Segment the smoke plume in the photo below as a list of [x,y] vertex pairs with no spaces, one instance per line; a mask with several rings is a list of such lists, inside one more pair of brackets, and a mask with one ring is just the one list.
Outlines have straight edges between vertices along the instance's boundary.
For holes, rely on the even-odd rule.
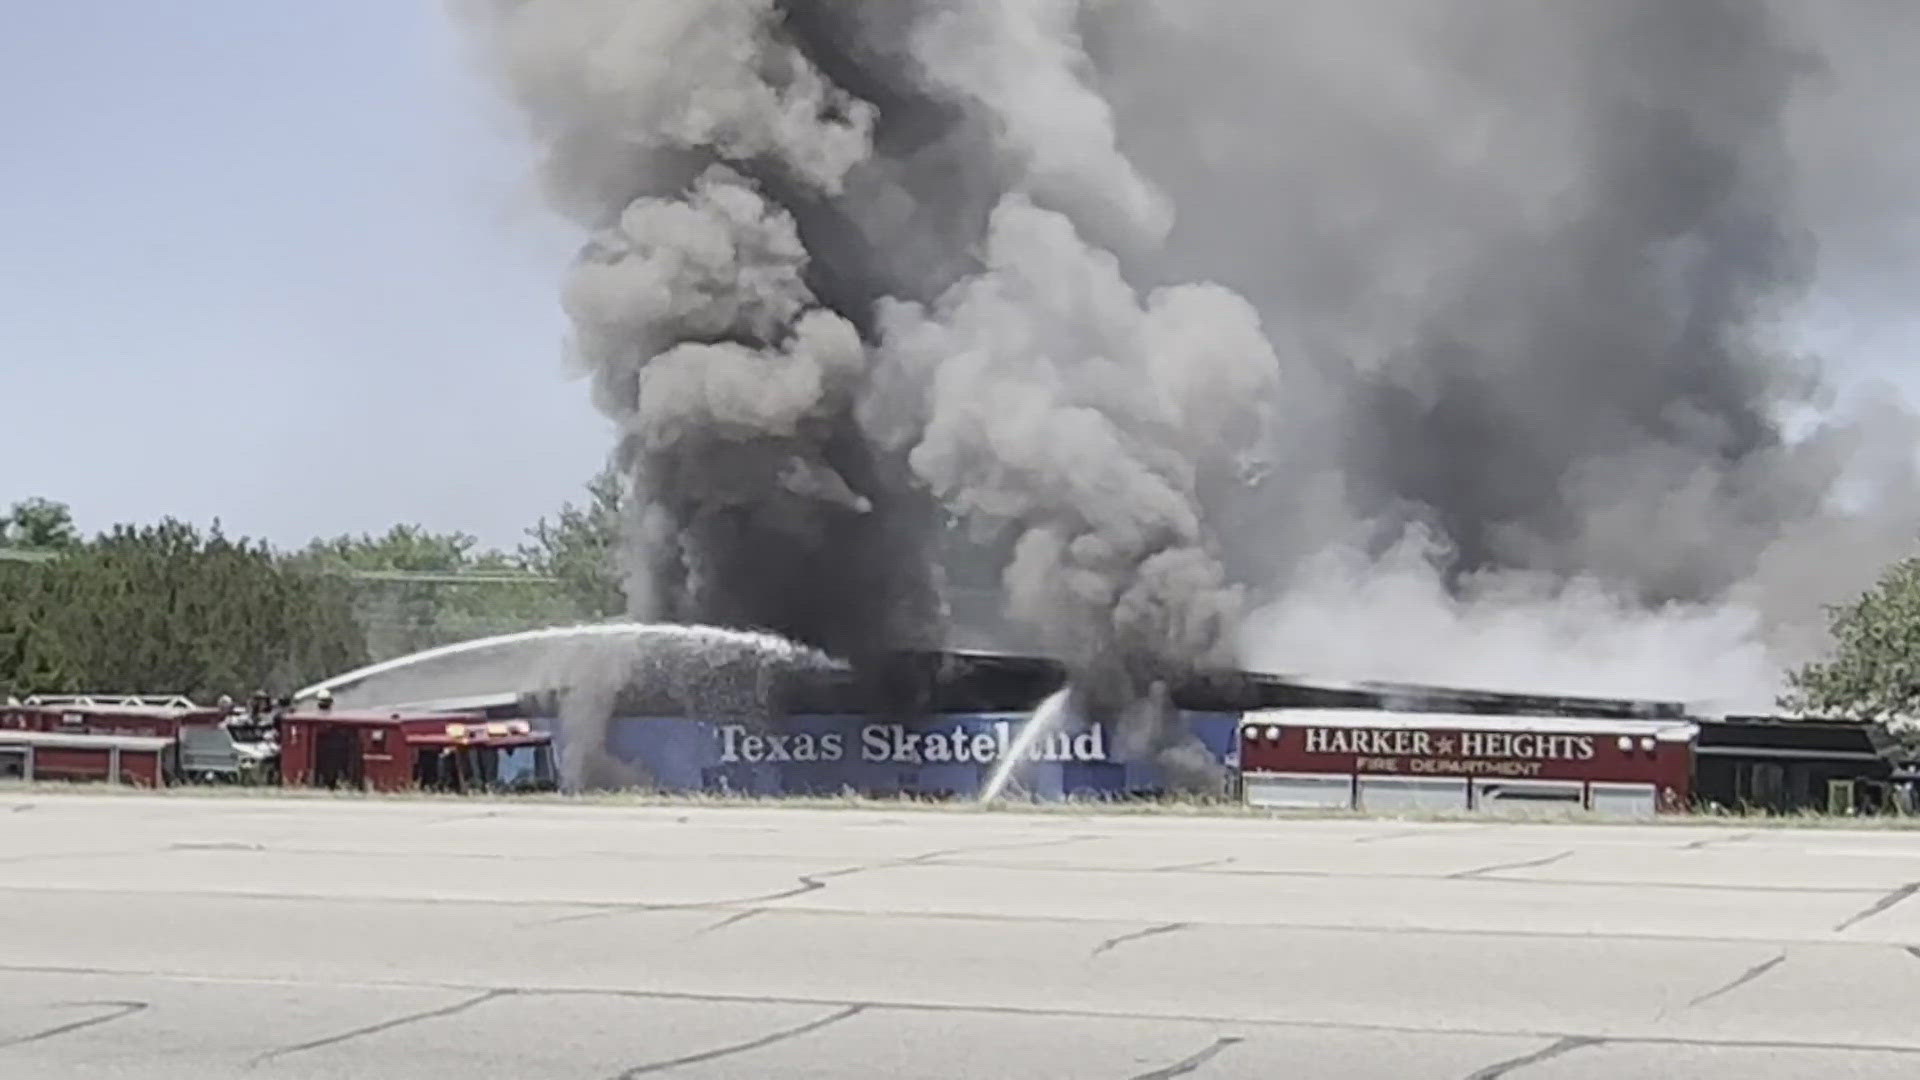
[[[494,0],[469,5],[494,63],[532,123],[552,198],[589,236],[564,292],[576,356],[624,437],[620,452],[635,493],[629,564],[638,615],[771,629],[845,656],[941,640],[945,581],[989,580],[1004,602],[995,635],[1067,658],[1088,701],[1123,716],[1142,752],[1177,756],[1184,743],[1162,689],[1183,671],[1240,658],[1286,670],[1479,682],[1505,688],[1764,699],[1822,603],[1842,597],[1912,534],[1910,422],[1899,408],[1842,408],[1792,327],[1820,280],[1817,242],[1840,207],[1809,148],[1840,159],[1830,104],[1867,69],[1869,0],[1808,8],[1744,0],[1495,6],[1466,0],[1137,0]],[[1868,495],[1836,497],[1865,470]]]
[[1834,218],[1830,159],[1885,182],[1894,163],[1875,144],[1898,140],[1871,104],[1899,92],[1887,61],[1911,49],[1912,32],[1875,1],[1816,6],[1737,2],[1502,5],[1389,1],[1370,5],[1209,3],[1107,6],[1088,34],[1126,145],[1181,212],[1158,273],[1209,273],[1253,302],[1281,352],[1279,473],[1250,497],[1230,491],[1213,512],[1237,578],[1264,586],[1266,606],[1247,623],[1250,658],[1286,670],[1479,682],[1514,689],[1651,692],[1767,706],[1780,669],[1817,643],[1821,604],[1848,595],[1916,534],[1910,417],[1886,403],[1853,408],[1830,395],[1822,359],[1803,354],[1806,300],[1848,264],[1819,263],[1820,241],[1860,227]]
[[591,231],[563,294],[573,329],[571,353],[592,379],[596,402],[626,433],[618,453],[632,484],[628,583],[637,616],[768,629],[857,657],[885,641],[917,642],[931,627],[932,584],[912,526],[893,501],[913,498],[905,485],[887,485],[852,416],[870,361],[855,324],[821,300],[795,206],[843,195],[849,171],[872,158],[876,108],[836,87],[795,43],[772,0],[678,0],[649,3],[534,1],[489,3],[475,10],[545,149],[545,172],[556,202]]

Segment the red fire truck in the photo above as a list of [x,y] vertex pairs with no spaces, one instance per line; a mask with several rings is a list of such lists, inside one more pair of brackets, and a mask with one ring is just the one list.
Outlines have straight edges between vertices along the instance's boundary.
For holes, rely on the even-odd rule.
[[59,732],[73,734],[118,735],[177,739],[184,728],[195,726],[217,726],[227,717],[227,711],[219,707],[198,705],[180,695],[82,695],[35,695],[22,700],[9,699],[0,711],[0,730]]
[[0,730],[0,781],[52,780],[89,782],[102,781],[154,787],[174,781],[178,775],[175,752],[178,747],[173,740],[148,736],[75,734],[60,732],[33,732]]
[[286,786],[343,787],[387,791],[414,789],[456,792],[524,792],[557,790],[550,733],[535,730],[525,721],[502,721],[458,713],[336,712],[323,710],[290,714],[281,719],[281,778]]
[[1467,715],[1307,709],[1250,713],[1241,721],[1238,751],[1242,798],[1250,805],[1271,808],[1362,809],[1372,811],[1585,811],[1632,816],[1685,810],[1690,799],[1697,724],[1681,719]]
[[224,706],[206,707],[179,696],[67,695],[8,699],[0,709],[0,780],[119,781],[149,786],[221,781],[397,791],[412,788],[457,792],[519,792],[557,789],[550,734],[532,729],[525,721],[497,721],[481,715],[411,712],[339,713],[326,708],[275,716]]
[[97,695],[46,695],[6,701],[0,709],[0,779],[126,782],[154,787],[184,780],[212,781],[257,781],[269,778],[274,750],[265,737],[233,723],[228,708],[200,706],[181,696]]

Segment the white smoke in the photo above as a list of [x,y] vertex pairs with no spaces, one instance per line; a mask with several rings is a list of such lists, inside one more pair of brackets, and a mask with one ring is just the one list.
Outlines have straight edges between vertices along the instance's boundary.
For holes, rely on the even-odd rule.
[[730,161],[772,161],[797,179],[823,192],[838,192],[849,170],[870,155],[874,108],[833,87],[799,50],[778,35],[775,0],[469,0],[518,99],[549,146],[549,167],[563,199],[596,219],[612,191],[634,191],[652,171],[649,159],[663,151],[697,150]]
[[[1752,570],[1722,595],[1699,601],[1650,602],[1597,575],[1505,569],[1453,576],[1457,554],[1445,538],[1422,526],[1411,527],[1383,551],[1346,537],[1329,542],[1301,563],[1279,595],[1269,595],[1243,624],[1241,658],[1254,668],[1342,678],[1454,684],[1517,692],[1634,696],[1688,702],[1706,711],[1767,712],[1785,689],[1785,673],[1825,652],[1827,607],[1869,588],[1887,564],[1909,555],[1920,529],[1920,420],[1884,385],[1857,408],[1832,412],[1792,443],[1791,469],[1812,476],[1845,476],[1810,515],[1783,525],[1753,558]],[[1698,550],[1714,533],[1672,540],[1673,525],[1649,518],[1636,538],[1659,555]],[[1698,524],[1680,508],[1672,509],[1682,522]]]
[[1099,233],[1157,243],[1173,226],[1173,209],[1167,198],[1143,177],[1120,149],[1112,108],[1087,81],[1094,73],[1079,33],[1085,0],[987,0],[946,6],[930,12],[912,35],[911,51],[933,87],[990,115],[1000,135],[997,148],[1008,171],[1021,178],[1020,190],[1038,202],[1071,215]]
[[882,445],[905,451],[913,472],[948,508],[985,534],[1012,533],[1013,556],[1003,575],[1011,614],[1077,666],[1103,665],[1124,654],[1166,663],[1223,662],[1242,599],[1215,553],[1198,490],[1202,470],[1227,468],[1258,444],[1279,367],[1249,305],[1210,285],[1167,288],[1142,298],[1122,279],[1114,257],[1086,245],[1068,218],[1011,195],[992,215],[981,274],[957,284],[933,305],[881,303],[879,365],[865,415]]
[[1378,557],[1352,548],[1330,548],[1306,562],[1295,587],[1248,620],[1242,651],[1252,665],[1339,679],[1439,683],[1512,691],[1676,700],[1725,709],[1767,708],[1781,673],[1766,644],[1758,611],[1736,603],[1647,605],[1591,578],[1567,579],[1540,573],[1494,572],[1451,583],[1444,577],[1450,553],[1443,543],[1417,528]]

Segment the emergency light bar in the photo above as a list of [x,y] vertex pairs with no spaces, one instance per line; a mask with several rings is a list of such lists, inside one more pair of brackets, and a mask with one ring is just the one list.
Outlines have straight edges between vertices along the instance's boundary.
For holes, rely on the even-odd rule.
[[469,738],[482,739],[490,737],[526,736],[532,733],[531,725],[525,721],[500,722],[496,721],[480,725],[470,725],[462,723],[448,723],[445,730],[448,737],[457,740],[464,740]]

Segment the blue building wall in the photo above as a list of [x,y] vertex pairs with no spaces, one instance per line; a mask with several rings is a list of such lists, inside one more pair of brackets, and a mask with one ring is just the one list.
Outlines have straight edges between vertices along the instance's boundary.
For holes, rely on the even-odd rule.
[[[789,717],[775,734],[740,725],[671,717],[618,718],[609,727],[608,748],[617,759],[636,767],[661,791],[765,795],[835,795],[847,791],[879,796],[973,798],[983,789],[1000,759],[1030,720],[1030,713],[966,713],[901,722],[867,716],[817,715]],[[1153,763],[1121,761],[1109,728],[1072,721],[1040,739],[1010,789],[1038,798],[1107,797],[1164,790],[1167,783]],[[1185,713],[1189,728],[1223,764],[1236,765],[1238,713]],[[567,733],[550,723],[563,749]]]

